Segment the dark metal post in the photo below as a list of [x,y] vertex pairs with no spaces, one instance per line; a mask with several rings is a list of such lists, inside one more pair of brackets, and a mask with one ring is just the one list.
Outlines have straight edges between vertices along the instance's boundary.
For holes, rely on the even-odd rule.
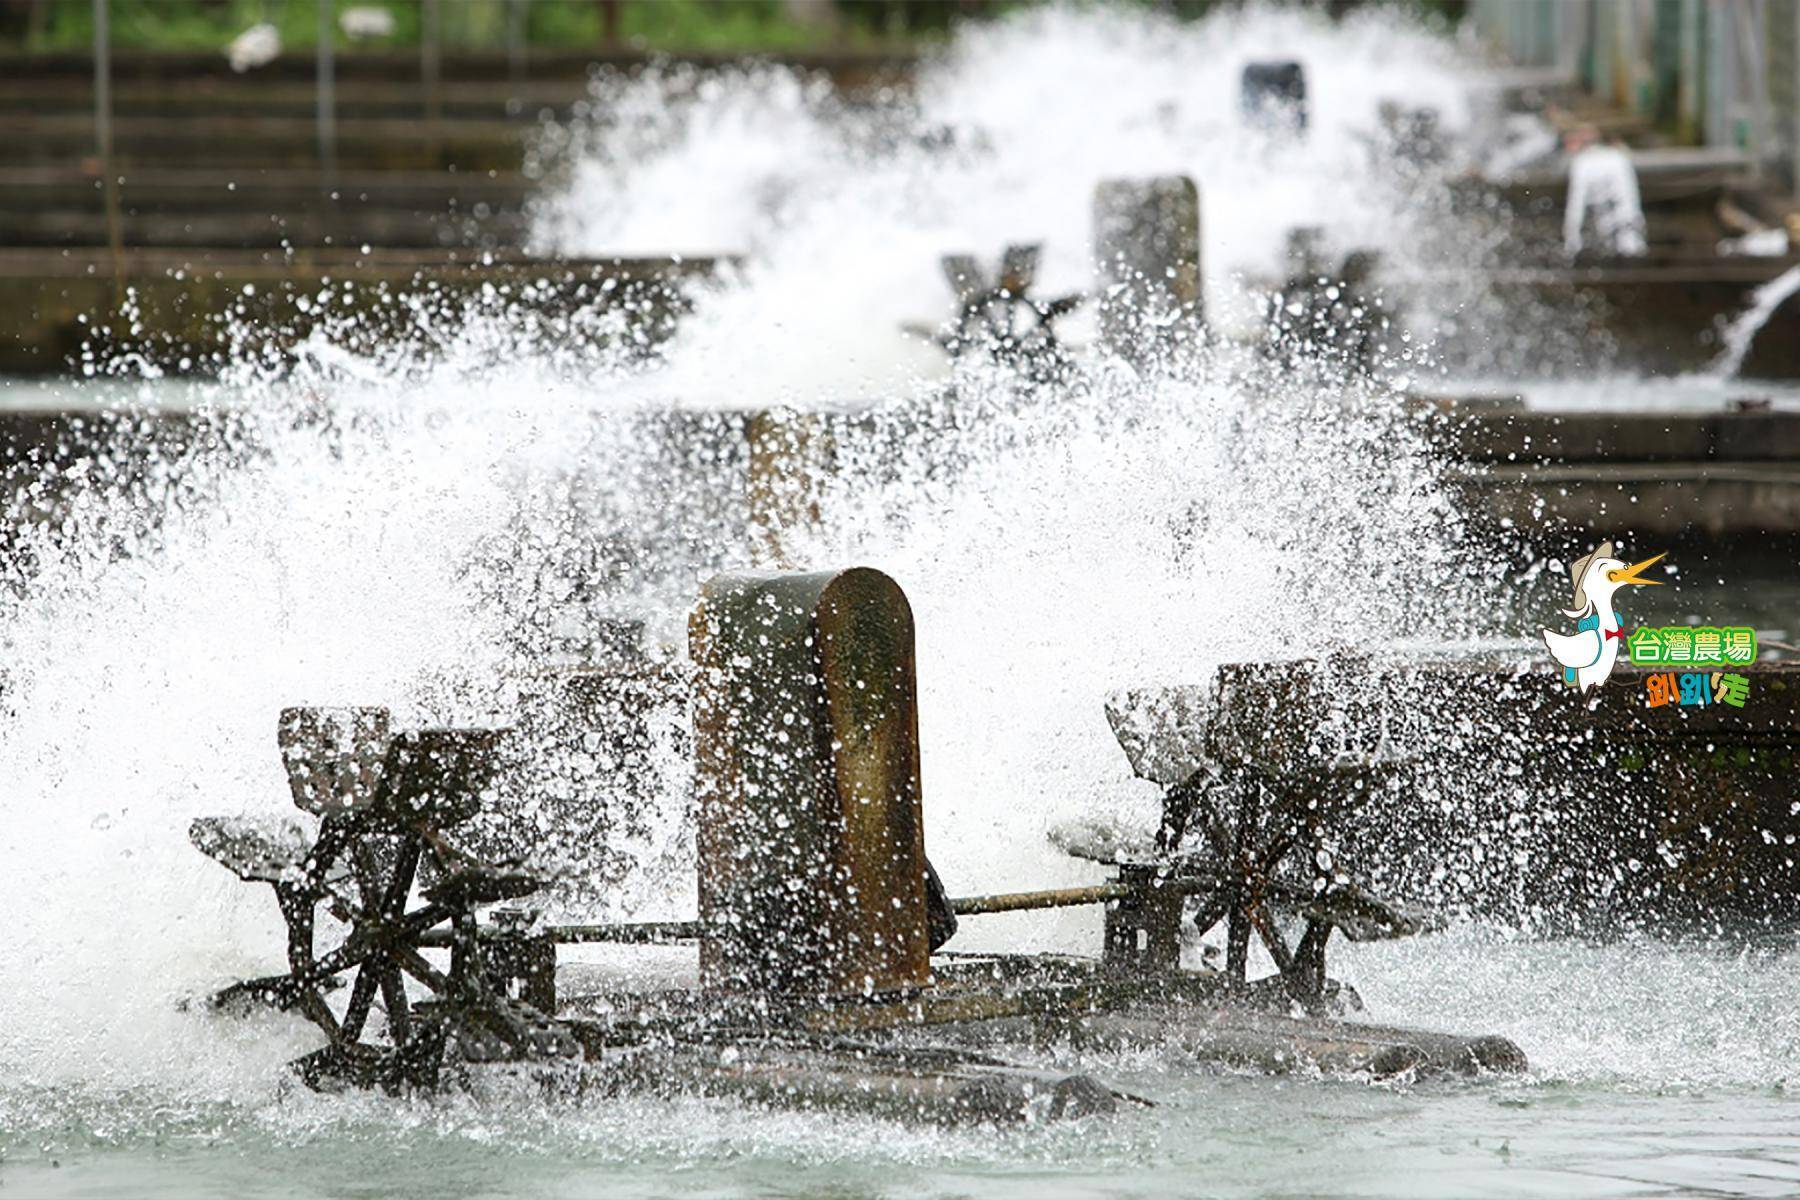
[[328,191],[335,181],[336,169],[334,14],[333,0],[318,0],[318,34],[316,80],[316,118],[319,158],[323,183]]
[[522,98],[517,90],[525,78],[528,28],[527,23],[527,0],[507,0],[507,42],[509,79],[515,90],[511,98],[516,104],[521,102]]
[[1115,352],[1141,366],[1162,360],[1200,330],[1203,316],[1200,197],[1194,181],[1180,175],[1145,179],[1105,180],[1096,187],[1093,206],[1094,238],[1098,261],[1101,340]]
[[751,415],[746,426],[749,454],[747,494],[749,508],[752,562],[779,567],[794,566],[810,530],[819,523],[821,491],[830,471],[835,447],[829,426],[819,414],[771,408]]
[[110,257],[116,284],[123,285],[122,222],[118,176],[115,170],[110,65],[110,42],[108,0],[93,0],[95,129],[97,166],[102,178]]
[[914,635],[911,609],[897,583],[874,569],[855,568],[840,572],[717,576],[706,585],[690,623],[690,652],[699,669],[694,700],[702,986],[710,990],[822,995],[857,995],[921,987],[930,981],[925,858],[922,835]]
[[1180,965],[1180,936],[1184,894],[1174,881],[1162,878],[1159,867],[1149,864],[1133,864],[1120,866],[1122,896],[1107,903],[1104,921],[1104,962],[1116,972],[1153,974],[1176,971]]
[[431,167],[443,166],[440,136],[442,109],[441,83],[442,69],[441,46],[441,12],[438,0],[421,0],[420,67],[425,129],[425,149]]
[[438,0],[421,0],[421,78],[426,119],[434,128],[441,115],[441,50],[440,9]]

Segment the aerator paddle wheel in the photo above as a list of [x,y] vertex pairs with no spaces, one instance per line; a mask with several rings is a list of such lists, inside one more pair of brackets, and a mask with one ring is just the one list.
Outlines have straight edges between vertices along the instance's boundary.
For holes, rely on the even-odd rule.
[[[1325,943],[1332,931],[1398,933],[1409,919],[1352,888],[1321,852],[1356,779],[1380,767],[1353,712],[1349,738],[1279,668],[1266,680],[1226,667],[1203,715],[1182,689],[1143,694],[1143,731],[1114,720],[1122,745],[1169,794],[1162,845],[1107,853],[1120,878],[1105,884],[945,899],[925,852],[912,609],[896,581],[857,566],[841,571],[724,574],[707,582],[690,620],[697,908],[694,920],[543,925],[516,904],[548,883],[536,870],[474,854],[475,817],[503,765],[556,747],[481,729],[392,729],[386,709],[287,709],[278,736],[298,815],[281,821],[201,819],[190,830],[195,845],[242,877],[272,886],[288,931],[286,971],[233,985],[212,998],[221,1010],[266,1005],[304,1015],[325,1037],[293,1067],[318,1090],[477,1088],[494,1073],[599,1094],[732,1096],[764,1104],[948,1122],[1010,1122],[1088,1116],[1148,1102],[1065,1070],[1010,1062],[991,1051],[1016,1040],[1176,1050],[1186,1059],[1278,1070],[1473,1074],[1524,1069],[1524,1056],[1507,1040],[1323,1020]],[[1102,955],[946,952],[957,916],[1104,905]],[[591,986],[558,996],[557,948],[585,944],[696,943],[694,980],[618,986],[606,971],[570,973]],[[1231,972],[1181,966],[1182,925],[1190,906],[1204,925],[1228,922]],[[1243,978],[1251,935],[1261,935],[1281,969],[1270,986]],[[1308,920],[1297,948],[1281,939],[1274,913]]]
[[999,363],[1017,366],[1031,379],[1048,380],[1059,377],[1071,363],[1053,324],[1079,306],[1085,298],[1080,292],[1044,301],[1032,296],[1042,247],[1031,243],[1005,246],[996,272],[992,279],[972,255],[945,255],[941,260],[942,270],[957,298],[958,314],[939,328],[911,325],[909,331],[931,338],[954,359],[980,353]]
[[[1420,930],[1420,917],[1359,887],[1342,868],[1325,830],[1334,810],[1346,807],[1368,782],[1370,767],[1319,770],[1303,781],[1284,781],[1250,765],[1214,772],[1200,772],[1168,792],[1158,846],[1169,878],[1202,886],[1195,891],[1194,924],[1203,933],[1226,924],[1226,975],[1245,985],[1251,936],[1261,941],[1276,966],[1281,989],[1294,1000],[1313,1007],[1337,995],[1340,987],[1326,976],[1325,950],[1334,930],[1356,941],[1408,936]],[[1298,940],[1290,946],[1279,922],[1284,916],[1304,921]],[[1196,842],[1199,847],[1183,853],[1176,848]]]
[[[1429,913],[1379,896],[1355,880],[1341,844],[1345,832],[1376,795],[1398,780],[1407,765],[1386,752],[1375,714],[1331,698],[1330,673],[1357,669],[1353,664],[1331,662],[1301,669],[1263,664],[1228,664],[1203,698],[1168,692],[1128,694],[1108,708],[1108,716],[1137,772],[1164,785],[1162,819],[1153,844],[1134,850],[1071,836],[1063,847],[1072,853],[1112,865],[1145,897],[1163,896],[1162,926],[1178,925],[1186,908],[1200,934],[1225,925],[1225,977],[1236,988],[1273,992],[1271,999],[1294,1002],[1313,1012],[1341,1006],[1342,987],[1326,975],[1326,948],[1335,931],[1356,942],[1411,936],[1430,925]],[[1264,980],[1248,980],[1251,938],[1262,943],[1278,973]],[[1290,944],[1282,920],[1301,922],[1298,939]]]
[[[554,950],[519,918],[477,927],[477,908],[528,896],[547,881],[518,862],[486,862],[459,848],[446,833],[475,814],[497,770],[499,731],[480,729],[391,730],[385,708],[290,708],[281,714],[278,738],[295,806],[318,820],[314,836],[297,819],[201,818],[189,830],[194,845],[245,880],[272,885],[287,929],[287,972],[233,984],[211,998],[214,1008],[235,1009],[258,1003],[300,1013],[324,1031],[329,1044],[293,1064],[310,1086],[434,1087],[450,1046],[463,1061],[563,1058],[579,1053],[574,1041],[554,1023]],[[321,951],[320,912],[348,928],[339,943]],[[433,966],[426,949],[451,949],[448,971]],[[351,977],[347,1001],[339,1009],[327,996]]]

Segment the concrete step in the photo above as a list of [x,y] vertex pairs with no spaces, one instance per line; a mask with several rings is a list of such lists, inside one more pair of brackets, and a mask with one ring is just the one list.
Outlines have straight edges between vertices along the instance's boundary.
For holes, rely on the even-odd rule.
[[[1578,369],[1612,369],[1621,362],[1647,374],[1677,374],[1707,368],[1720,354],[1719,330],[1724,323],[1747,309],[1753,289],[1792,269],[1800,257],[1758,258],[1740,256],[1699,260],[1613,259],[1550,267],[1507,268],[1480,273],[1485,287],[1505,305],[1543,304],[1552,313],[1579,313],[1592,354]],[[1778,309],[1755,339],[1742,367],[1743,377],[1761,379],[1800,379],[1800,303],[1789,302]],[[1466,281],[1466,274],[1425,272],[1393,281],[1396,288],[1441,286],[1440,281]]]
[[[115,50],[111,60],[115,84],[158,83],[188,88],[202,80],[311,83],[317,66],[311,48],[296,48],[244,76],[231,72],[222,46],[213,51],[165,51]],[[657,53],[596,47],[571,49],[530,48],[518,65],[526,82],[584,82],[596,68],[636,69],[657,61],[705,68],[741,65],[742,55],[706,52]],[[828,76],[841,89],[854,92],[906,84],[918,60],[909,53],[845,50],[802,53],[777,53],[764,56],[769,61]],[[341,85],[395,82],[417,84],[422,76],[418,49],[386,50],[343,46],[336,57],[335,74]],[[87,52],[47,53],[0,52],[0,81],[91,80],[92,60]],[[515,64],[502,47],[478,50],[446,48],[440,57],[440,79],[447,84],[462,82],[506,82],[515,76]]]
[[[277,347],[304,337],[321,317],[316,309],[301,309],[299,299],[315,297],[328,281],[338,296],[337,308],[372,315],[377,323],[394,312],[392,296],[422,288],[447,294],[482,289],[533,286],[535,310],[620,305],[628,326],[666,332],[662,319],[680,305],[682,289],[716,270],[713,259],[548,260],[502,250],[373,250],[341,245],[293,250],[128,249],[116,264],[103,249],[0,248],[0,374],[58,373],[67,370],[85,341],[110,324],[117,342],[172,370],[205,370],[225,345],[225,313],[241,313],[250,329],[263,331]],[[138,298],[135,318],[120,317],[117,304],[127,288]]]
[[1513,464],[1756,462],[1780,462],[1792,468],[1800,464],[1800,412],[1697,412],[1513,411],[1464,413],[1453,408],[1439,433],[1445,451],[1461,460]]
[[[122,241],[125,246],[278,248],[283,246],[368,245],[391,249],[520,244],[529,230],[523,213],[437,214],[371,209],[290,212],[286,215],[245,211],[175,214],[142,214],[126,209],[121,218]],[[33,213],[0,213],[0,245],[52,247],[73,246],[104,247],[110,238],[107,221],[97,202],[87,210],[46,209]]]
[[1645,115],[1621,109],[1610,103],[1578,91],[1566,94],[1554,122],[1563,131],[1588,126],[1595,128],[1604,138],[1615,138],[1634,141],[1654,134],[1654,123]]
[[[221,167],[183,169],[134,167],[122,176],[121,197],[125,211],[148,215],[184,215],[214,213],[286,214],[363,209],[426,213],[520,212],[536,184],[520,172],[406,171],[340,171],[328,177],[316,168],[243,168]],[[101,182],[94,172],[71,166],[0,167],[0,222],[11,214],[29,214],[52,208],[86,211],[100,205]]]
[[[1710,202],[1727,188],[1744,187],[1750,183],[1750,161],[1744,152],[1730,147],[1691,147],[1635,148],[1630,153],[1645,204],[1671,203],[1686,199]],[[1511,197],[1552,197],[1559,207],[1567,192],[1568,164],[1560,162],[1492,181]]]
[[[115,124],[116,163],[123,169],[139,167],[298,167],[318,162],[317,127],[311,119],[221,115],[203,120],[122,116]],[[337,160],[342,167],[417,170],[454,166],[467,170],[519,170],[531,126],[511,121],[464,120],[427,123],[414,119],[358,118],[337,123]],[[95,153],[92,116],[12,116],[0,116],[0,166],[67,166],[81,162]]]
[[1598,529],[1663,544],[1738,538],[1765,545],[1789,544],[1800,531],[1800,469],[1788,463],[1604,463],[1527,467],[1491,465],[1450,479],[1465,511],[1500,527],[1559,538]]
[[[310,119],[316,111],[317,93],[313,80],[263,80],[249,75],[223,78],[205,78],[174,84],[155,82],[125,82],[114,87],[115,112],[121,117],[212,118],[222,113]],[[449,82],[438,87],[437,108],[443,119],[536,120],[548,114],[563,115],[588,96],[584,79],[528,82]],[[45,117],[56,116],[90,117],[94,108],[91,79],[57,77],[48,79],[0,78],[0,115]],[[345,83],[336,88],[334,102],[339,118],[416,118],[426,113],[427,95],[418,81],[364,80]]]
[[1588,411],[1557,412],[1451,404],[1433,430],[1446,455],[1461,464],[1449,476],[1468,514],[1537,536],[1557,537],[1570,529],[1624,531],[1665,542],[1697,537],[1790,538],[1800,533],[1800,412]]

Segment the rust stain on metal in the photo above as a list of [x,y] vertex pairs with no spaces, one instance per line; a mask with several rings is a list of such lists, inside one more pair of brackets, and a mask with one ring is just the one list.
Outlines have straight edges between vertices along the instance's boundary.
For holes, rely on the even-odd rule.
[[880,572],[859,568],[831,574],[721,576],[707,585],[690,624],[691,652],[700,669],[695,700],[696,765],[700,807],[702,982],[710,989],[859,995],[924,986],[929,980],[912,615],[899,586]]

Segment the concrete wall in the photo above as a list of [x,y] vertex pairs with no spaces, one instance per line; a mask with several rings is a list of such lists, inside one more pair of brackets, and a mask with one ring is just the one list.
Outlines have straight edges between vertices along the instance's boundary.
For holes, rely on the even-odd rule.
[[1568,67],[1572,75],[1575,24],[1587,6],[1585,2],[1565,3],[1554,0],[1477,0],[1471,7],[1471,14],[1479,32],[1486,41],[1502,50],[1509,60],[1523,66],[1546,67]]
[[1795,149],[1800,143],[1800,0],[1471,0],[1470,17],[1479,36],[1505,58],[1518,65],[1557,69],[1594,95],[1640,115],[1677,141],[1744,149],[1759,166],[1790,187],[1800,189]]
[[1800,62],[1800,4],[1793,0],[1762,0],[1763,18],[1761,33],[1764,41],[1763,68],[1766,81],[1768,135],[1758,157],[1791,188],[1796,184],[1794,147],[1800,143],[1800,81],[1795,78]]

